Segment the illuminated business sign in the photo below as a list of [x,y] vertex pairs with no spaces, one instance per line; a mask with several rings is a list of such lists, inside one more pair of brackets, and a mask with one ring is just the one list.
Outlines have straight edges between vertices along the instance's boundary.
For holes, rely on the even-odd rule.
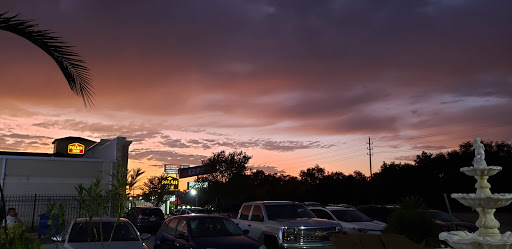
[[85,146],[79,143],[73,143],[68,145],[68,153],[71,154],[84,154],[85,148]]
[[200,166],[191,167],[187,168],[183,168],[179,169],[179,179],[184,178],[202,175],[211,173],[207,170],[209,169],[202,165]]
[[198,189],[207,188],[208,186],[208,182],[188,182],[187,185],[187,189],[189,190],[194,189]]
[[164,164],[164,173],[169,174],[178,174],[179,172],[180,166],[182,165],[176,164]]
[[167,178],[166,179],[162,181],[162,185],[167,185],[167,189],[170,190],[178,190],[179,188],[179,179],[176,177],[171,176],[167,176]]

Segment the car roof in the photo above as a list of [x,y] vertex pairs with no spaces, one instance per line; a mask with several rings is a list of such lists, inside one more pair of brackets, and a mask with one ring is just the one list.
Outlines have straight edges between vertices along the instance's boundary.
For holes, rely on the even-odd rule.
[[328,206],[313,206],[311,207],[307,207],[310,209],[318,209],[335,210],[356,210],[353,208],[344,207]]
[[244,203],[244,205],[249,204],[259,204],[272,205],[289,204],[301,204],[301,203],[290,201],[254,201],[252,202],[248,202]]
[[[101,217],[103,218],[95,217],[97,218],[92,218],[92,222],[116,222],[117,220],[117,218],[109,217]],[[75,223],[89,222],[89,218],[77,218],[75,221]],[[120,222],[128,222],[128,220],[124,218],[120,218],[119,221]]]
[[174,218],[178,218],[176,217],[188,219],[193,218],[193,219],[198,218],[223,218],[230,219],[227,217],[218,215],[204,214],[189,214],[185,215],[181,215],[172,217],[169,219]]

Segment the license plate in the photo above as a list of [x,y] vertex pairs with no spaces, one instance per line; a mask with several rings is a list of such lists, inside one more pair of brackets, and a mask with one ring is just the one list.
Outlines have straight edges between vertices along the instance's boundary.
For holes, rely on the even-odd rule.
[[156,217],[152,217],[148,220],[152,221],[156,221]]

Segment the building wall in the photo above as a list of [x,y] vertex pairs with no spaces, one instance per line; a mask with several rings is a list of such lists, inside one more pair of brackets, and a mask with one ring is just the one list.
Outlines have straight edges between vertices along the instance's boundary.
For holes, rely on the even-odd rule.
[[[98,159],[68,158],[36,157],[14,156],[0,156],[0,168],[2,175],[4,191],[5,195],[14,194],[76,194],[75,186],[80,183],[87,185],[97,178],[101,179],[106,188],[110,180],[111,168],[114,163]],[[5,162],[5,176],[3,171]]]

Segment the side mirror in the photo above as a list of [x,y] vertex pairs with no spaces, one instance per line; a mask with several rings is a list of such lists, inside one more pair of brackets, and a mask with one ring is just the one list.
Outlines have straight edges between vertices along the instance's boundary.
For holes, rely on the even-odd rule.
[[142,233],[141,235],[141,239],[144,240],[150,239],[151,237],[151,235],[147,233]]
[[57,242],[62,242],[63,240],[61,235],[57,235],[53,237],[51,237],[51,239],[52,241]]
[[248,230],[243,230],[243,234],[245,235],[249,234],[250,231]]

